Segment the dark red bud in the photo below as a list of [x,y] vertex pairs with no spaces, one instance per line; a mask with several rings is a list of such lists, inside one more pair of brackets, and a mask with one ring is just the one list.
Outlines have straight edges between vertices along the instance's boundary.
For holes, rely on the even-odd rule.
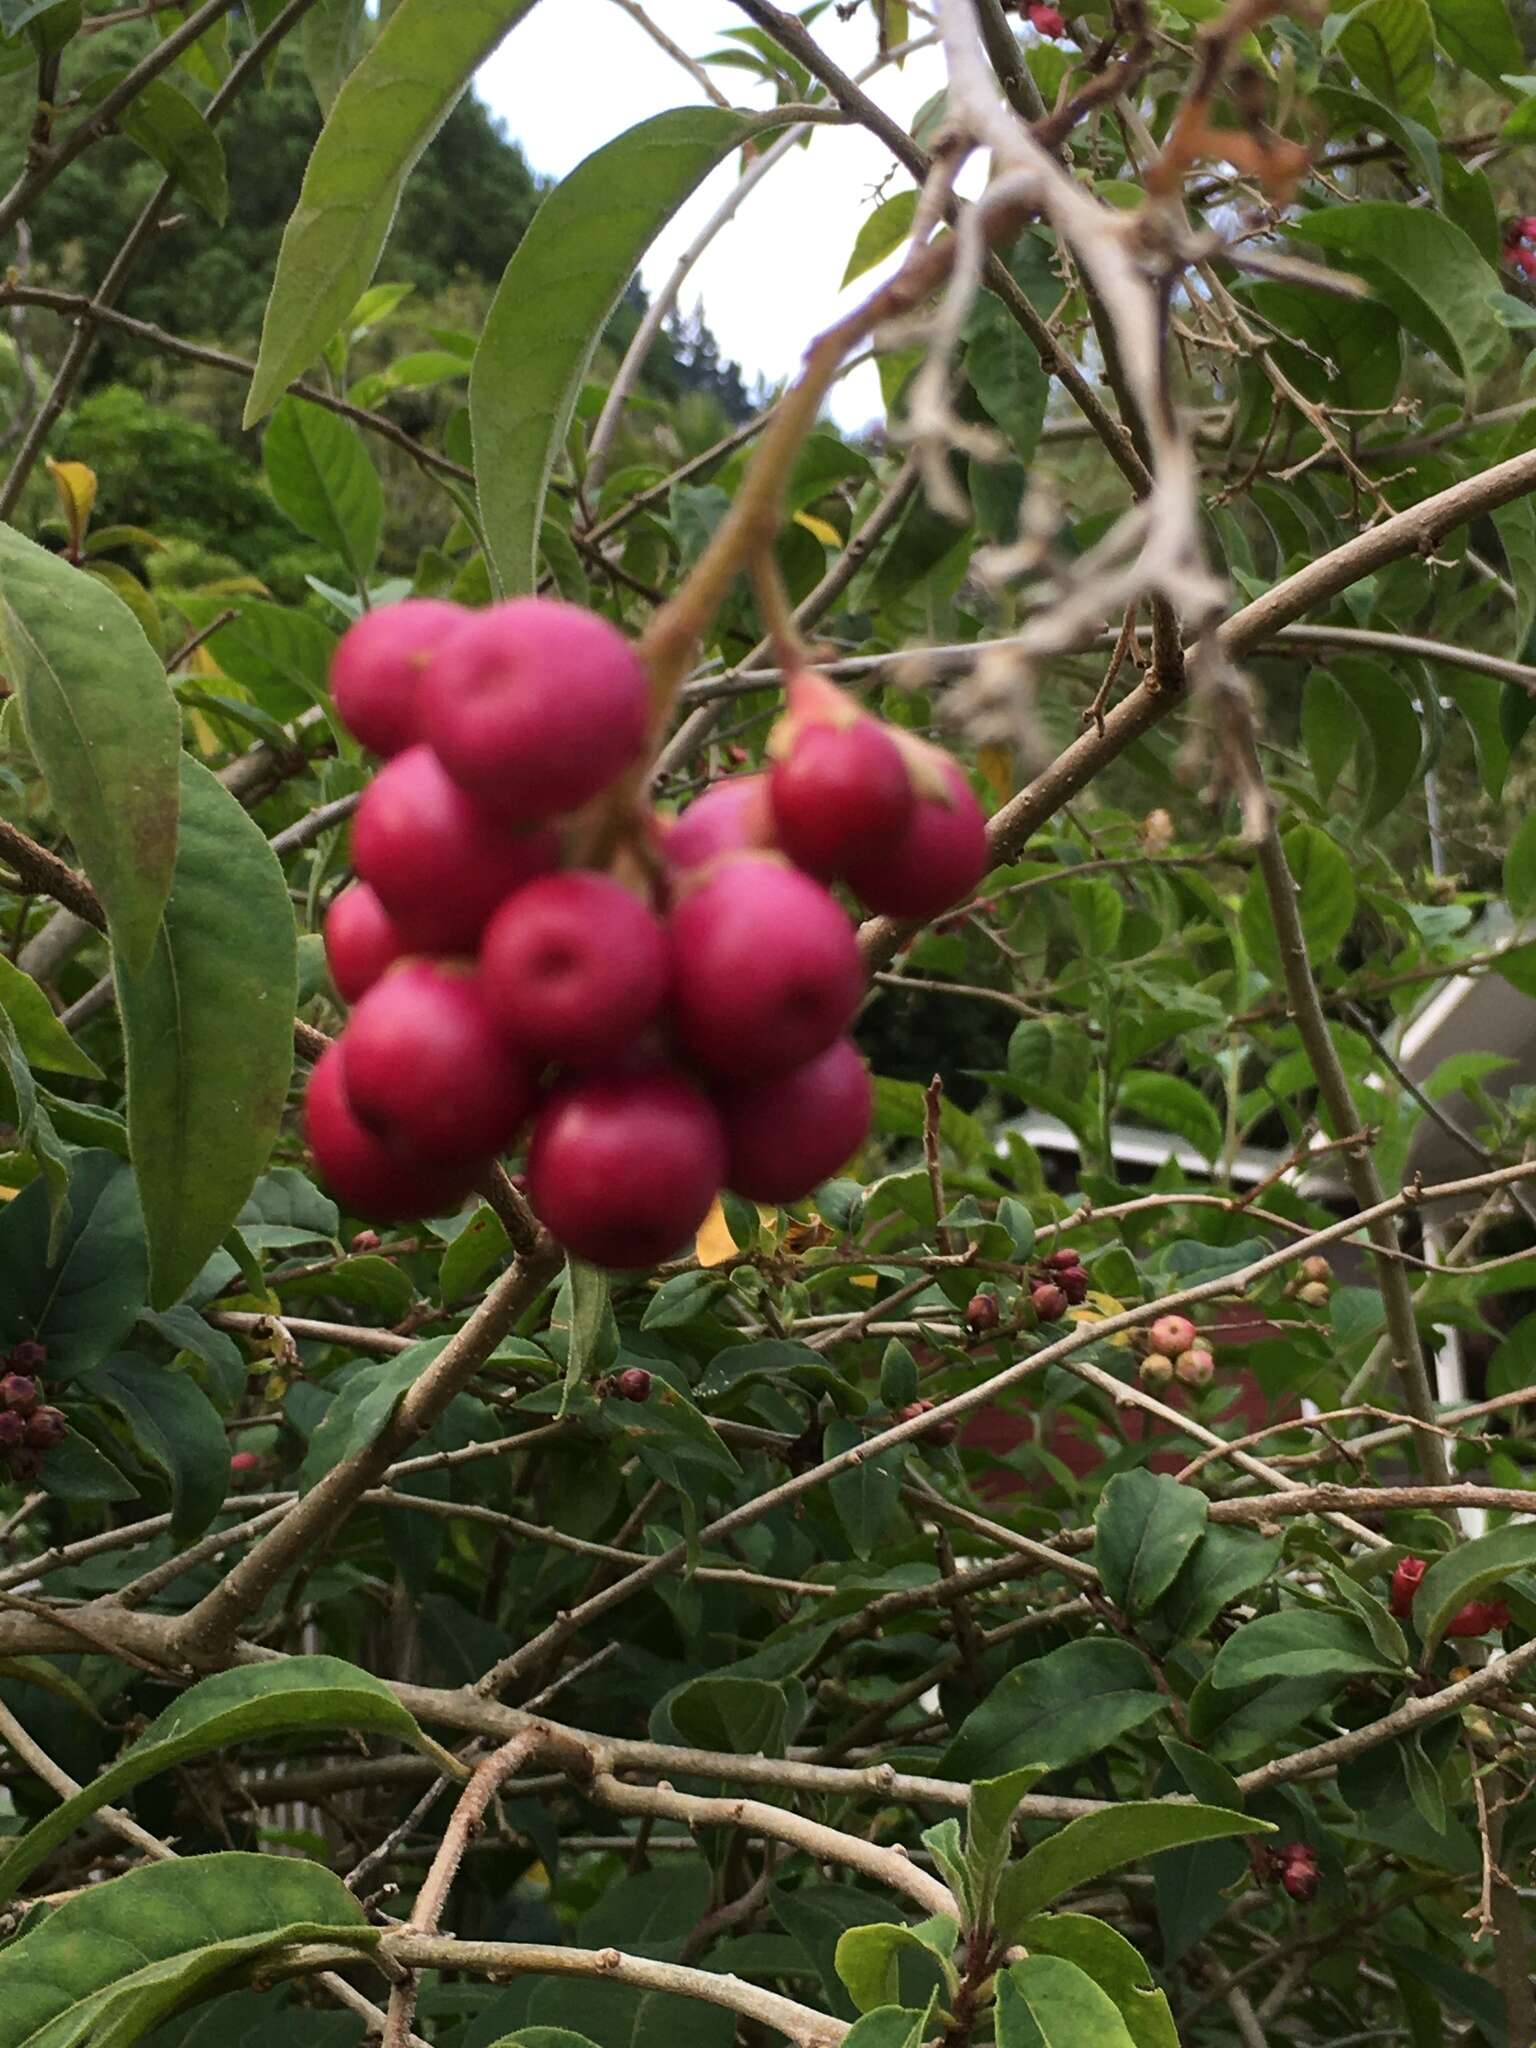
[[[954,1441],[958,1433],[958,1424],[953,1418],[944,1418],[930,1426],[918,1439],[920,1443],[937,1448],[945,1448]],[[930,1399],[919,1399],[896,1410],[895,1420],[899,1422],[909,1421],[929,1413],[935,1405]]]
[[1389,1598],[1390,1611],[1397,1617],[1406,1618],[1411,1614],[1416,1593],[1427,1567],[1425,1559],[1410,1555],[1400,1561],[1393,1572]]
[[61,1442],[67,1433],[67,1424],[64,1416],[56,1407],[37,1407],[27,1419],[25,1425],[25,1442],[30,1449],[48,1450]]
[[1476,1637],[1507,1626],[1510,1618],[1509,1611],[1505,1602],[1476,1600],[1466,1603],[1452,1618],[1445,1628],[1446,1637],[1467,1638]]
[[621,1371],[614,1380],[614,1391],[619,1397],[637,1404],[647,1402],[650,1396],[652,1382],[650,1373],[643,1368],[631,1367]]
[[1281,1874],[1282,1886],[1290,1897],[1300,1903],[1308,1903],[1316,1897],[1320,1882],[1320,1874],[1314,1859],[1309,1851],[1303,1854],[1292,1855],[1286,1862]]
[[1089,1289],[1089,1275],[1081,1266],[1071,1269],[1059,1269],[1056,1274],[1057,1282],[1071,1305],[1079,1305],[1086,1299]]
[[1079,1253],[1071,1247],[1062,1247],[1047,1254],[1041,1263],[1048,1269],[1058,1272],[1081,1268],[1081,1258]]
[[38,1340],[24,1340],[13,1347],[6,1362],[13,1371],[36,1374],[47,1363],[48,1353],[46,1345]]
[[1062,1285],[1051,1282],[1042,1282],[1033,1288],[1031,1294],[1031,1304],[1040,1322],[1053,1322],[1065,1316],[1070,1304],[1068,1294]]
[[1000,1309],[996,1296],[990,1293],[981,1292],[971,1297],[965,1312],[966,1325],[972,1334],[980,1336],[996,1329],[1000,1321]]
[[30,1413],[37,1405],[42,1395],[36,1381],[28,1375],[15,1371],[10,1371],[0,1378],[0,1402],[8,1409],[24,1415]]

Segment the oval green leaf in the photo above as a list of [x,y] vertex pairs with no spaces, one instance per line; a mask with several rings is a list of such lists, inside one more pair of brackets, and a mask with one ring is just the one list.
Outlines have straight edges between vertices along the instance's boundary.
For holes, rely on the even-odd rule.
[[358,591],[363,591],[377,558],[384,515],[383,488],[358,432],[348,421],[323,408],[290,396],[280,402],[263,438],[263,461],[268,483],[280,508],[305,535],[332,549],[346,561]]
[[1054,1913],[1031,1920],[1022,1932],[1022,1943],[1032,1952],[1060,1956],[1085,1971],[1115,2003],[1137,2048],[1181,2048],[1166,1995],[1157,1988],[1150,1969],[1136,1948],[1119,1932],[1102,1921],[1074,1913]]
[[1136,2048],[1114,2000],[1083,1970],[1063,1957],[1039,1953],[1011,1966],[997,1978],[997,2048]]
[[309,367],[346,319],[372,275],[390,229],[406,179],[475,71],[535,0],[458,0],[449,8],[434,0],[398,0],[372,47],[342,85],[308,164],[298,204],[287,225],[265,314],[258,360],[245,410],[246,427],[263,417],[291,381]]
[[1204,1534],[1208,1511],[1207,1499],[1196,1488],[1184,1486],[1167,1474],[1157,1475],[1143,1469],[1115,1475],[1105,1488],[1095,1512],[1094,1560],[1108,1596],[1131,1617],[1140,1616],[1168,1591]]
[[1265,1681],[1329,1677],[1342,1680],[1362,1672],[1395,1672],[1402,1667],[1379,1653],[1365,1624],[1355,1617],[1321,1609],[1295,1607],[1249,1621],[1231,1635],[1220,1649],[1209,1673],[1211,1684],[1220,1689],[1236,1689]]
[[1268,1825],[1241,1813],[1204,1806],[1155,1801],[1127,1802],[1071,1821],[1004,1871],[997,1893],[996,1920],[1000,1934],[1009,1941],[1020,1939],[1024,1923],[1061,1895],[1127,1863],[1168,1850],[1228,1836],[1269,1832]]
[[503,274],[477,349],[470,384],[470,408],[479,500],[489,554],[506,595],[534,590],[543,504],[591,356],[613,310],[651,241],[714,166],[748,137],[778,123],[776,115],[685,107],[644,121],[584,159],[545,199]]
[[118,961],[117,983],[126,1040],[130,1150],[142,1198],[150,1258],[151,1304],[164,1309],[178,1298],[225,1236],[266,1162],[283,1112],[292,1065],[292,1023],[297,989],[297,947],[293,914],[281,868],[256,824],[210,772],[186,755],[182,758],[181,831],[172,887],[149,959],[140,973]]
[[0,954],[0,1009],[9,1019],[23,1053],[32,1067],[98,1081],[105,1078],[97,1064],[75,1043],[59,1020],[37,982]]
[[160,663],[132,612],[108,587],[0,523],[0,663],[19,697],[27,742],[49,789],[54,806],[103,905],[115,951],[131,969],[149,957],[171,880],[177,833],[180,715]]
[[421,1748],[427,1745],[418,1724],[381,1681],[342,1660],[327,1656],[303,1656],[219,1673],[190,1688],[150,1725],[107,1771],[25,1833],[0,1863],[0,1899],[10,1899],[30,1872],[96,1810],[119,1799],[138,1784],[181,1763],[241,1741],[319,1729],[338,1729],[391,1736]]
[[1465,1602],[1481,1598],[1513,1572],[1527,1570],[1536,1562],[1536,1523],[1512,1523],[1464,1544],[1436,1560],[1425,1574],[1414,1600],[1413,1619],[1424,1641],[1424,1656],[1431,1655],[1451,1618]]

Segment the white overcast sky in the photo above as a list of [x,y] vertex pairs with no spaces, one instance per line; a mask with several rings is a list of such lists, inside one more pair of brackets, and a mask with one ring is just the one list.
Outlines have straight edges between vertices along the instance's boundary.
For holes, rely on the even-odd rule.
[[[826,127],[772,170],[695,268],[681,292],[684,310],[701,301],[723,355],[740,363],[748,377],[786,377],[813,335],[870,286],[865,278],[840,300],[840,279],[875,189],[893,168],[889,153],[862,129]],[[544,0],[509,35],[476,79],[479,92],[539,173],[560,177],[600,145],[654,113],[703,100],[698,84],[613,0]],[[697,59],[723,46],[720,32],[746,20],[727,0],[647,0],[648,12],[679,46]],[[652,289],[661,284],[735,181],[734,156],[700,190],[657,240],[642,266],[642,279]],[[905,125],[943,82],[940,56],[928,48],[871,79],[868,92]],[[814,25],[820,44],[851,74],[863,69],[876,56],[874,12],[865,8],[844,24],[830,8]],[[833,394],[832,409],[841,424],[854,429],[882,412],[875,370],[869,365],[850,374]],[[711,75],[735,104],[769,104],[768,89],[741,70],[719,66]],[[905,189],[911,181],[899,171],[887,191]]]

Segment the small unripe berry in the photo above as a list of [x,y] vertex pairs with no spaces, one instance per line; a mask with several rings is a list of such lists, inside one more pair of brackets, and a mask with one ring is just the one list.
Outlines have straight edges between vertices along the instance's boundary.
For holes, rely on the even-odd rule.
[[7,1451],[21,1446],[25,1440],[27,1424],[26,1419],[21,1413],[8,1409],[0,1409],[0,1451]]
[[490,921],[481,944],[480,965],[485,1002],[507,1038],[534,1060],[590,1064],[620,1058],[655,1020],[665,999],[669,970],[666,932],[644,902],[618,882],[595,872],[571,871],[536,879],[503,904]]
[[1175,1360],[1175,1373],[1180,1382],[1187,1386],[1198,1388],[1209,1385],[1214,1373],[1214,1358],[1210,1351],[1201,1346],[1194,1346],[1180,1353]]
[[1071,1305],[1079,1305],[1085,1300],[1089,1291],[1089,1277],[1084,1267],[1077,1267],[1056,1269],[1056,1282]]
[[29,1375],[18,1371],[10,1371],[0,1378],[0,1401],[6,1409],[26,1415],[31,1412],[37,1405],[41,1397],[40,1389],[35,1379]]
[[728,853],[766,849],[772,844],[773,826],[766,774],[730,777],[712,784],[663,829],[661,848],[666,865],[679,873],[698,868]]
[[473,952],[490,915],[513,890],[558,866],[559,848],[557,836],[542,827],[525,833],[504,825],[479,806],[450,778],[430,747],[410,747],[384,766],[364,793],[353,824],[353,860],[359,874],[373,888],[410,949],[438,953]]
[[1390,1586],[1389,1603],[1391,1612],[1400,1619],[1411,1615],[1417,1590],[1427,1568],[1426,1560],[1416,1556],[1408,1556],[1399,1561],[1394,1570]]
[[61,1411],[51,1406],[39,1406],[25,1420],[25,1442],[29,1448],[40,1450],[51,1449],[63,1440],[68,1432],[67,1422]]
[[34,1338],[18,1342],[10,1351],[5,1361],[10,1370],[26,1374],[38,1374],[47,1363],[48,1351],[44,1343]]
[[324,921],[324,943],[327,963],[334,986],[346,1003],[355,1004],[407,950],[404,939],[374,890],[365,883],[353,883],[332,901]]
[[1070,1305],[1068,1294],[1059,1282],[1042,1282],[1033,1288],[1031,1294],[1031,1305],[1037,1318],[1042,1322],[1054,1322],[1065,1316]]
[[[952,1418],[943,1418],[918,1435],[917,1442],[936,1448],[944,1448],[953,1443],[958,1433],[958,1423]],[[898,1409],[894,1418],[898,1422],[908,1421],[931,1412],[935,1404],[930,1399],[918,1399]]]
[[[776,840],[799,866],[822,880],[837,879],[895,845],[911,817],[915,799],[907,765],[891,735],[875,719],[857,712],[836,721],[811,714],[801,720],[769,776]],[[789,687],[793,721],[794,682]]]
[[1300,1270],[1302,1279],[1307,1282],[1330,1284],[1334,1275],[1328,1258],[1320,1255],[1312,1255],[1303,1261]]
[[1046,1254],[1041,1263],[1053,1272],[1071,1271],[1082,1266],[1081,1256],[1077,1250],[1071,1247],[1060,1247]]
[[362,614],[346,631],[335,650],[331,665],[332,698],[338,715],[356,738],[374,753],[388,758],[417,743],[422,738],[420,696],[422,675],[429,660],[447,639],[464,625],[470,614],[459,605],[436,599],[409,599]]
[[820,884],[771,856],[743,855],[722,862],[681,898],[670,916],[674,1020],[681,1046],[703,1069],[729,1079],[755,1079],[800,1066],[828,1048],[850,1024],[864,990],[864,973],[853,929],[837,903]]
[[716,1099],[728,1150],[726,1182],[736,1193],[758,1202],[787,1203],[802,1199],[846,1164],[867,1137],[873,1111],[873,1091],[866,1065],[852,1041],[842,1037],[812,1059],[781,1075],[720,1087]]
[[521,826],[573,812],[612,784],[643,752],[650,726],[651,696],[647,675],[630,641],[606,619],[575,605],[539,598],[519,598],[474,614],[447,642],[427,669],[422,692],[422,729],[451,777],[497,815]]
[[258,1468],[260,1461],[258,1454],[250,1451],[237,1451],[230,1456],[230,1472],[237,1474],[249,1472]]
[[1138,1375],[1142,1382],[1150,1386],[1166,1386],[1172,1382],[1175,1372],[1175,1362],[1162,1353],[1154,1351],[1142,1359],[1138,1369]]
[[355,1254],[365,1254],[378,1251],[382,1242],[378,1233],[370,1229],[364,1229],[354,1234],[350,1242],[350,1249]]
[[977,1292],[968,1302],[965,1313],[966,1326],[973,1336],[982,1336],[998,1328],[1001,1318],[1001,1312],[996,1295],[989,1292]]
[[469,1192],[476,1173],[472,1164],[446,1166],[390,1152],[353,1114],[344,1086],[342,1050],[339,1040],[327,1048],[311,1072],[305,1099],[305,1133],[321,1177],[346,1209],[390,1222],[457,1211]]
[[1186,1316],[1170,1314],[1157,1318],[1152,1325],[1149,1334],[1152,1349],[1174,1357],[1188,1350],[1196,1343],[1197,1333],[1195,1325]]
[[567,1249],[597,1265],[632,1269],[654,1265],[690,1240],[707,1215],[725,1173],[726,1153],[721,1123],[709,1099],[683,1074],[666,1068],[576,1076],[557,1085],[537,1114],[528,1153],[529,1196],[537,1215]]
[[1306,1306],[1319,1308],[1328,1306],[1331,1297],[1331,1289],[1328,1284],[1320,1281],[1309,1281],[1298,1289],[1296,1298]]
[[946,760],[941,769],[950,794],[947,802],[932,796],[918,796],[906,827],[892,847],[862,855],[848,867],[847,878],[861,900],[874,912],[912,919],[930,920],[973,894],[990,866],[985,817],[958,765]]
[[621,1398],[632,1403],[643,1404],[649,1400],[652,1386],[651,1374],[646,1370],[635,1366],[620,1370],[613,1382],[614,1392]]
[[442,1162],[481,1161],[509,1145],[533,1107],[533,1085],[527,1065],[502,1039],[475,972],[462,963],[412,959],[394,970],[360,1001],[340,1038],[345,1088],[353,1116],[392,1150]]

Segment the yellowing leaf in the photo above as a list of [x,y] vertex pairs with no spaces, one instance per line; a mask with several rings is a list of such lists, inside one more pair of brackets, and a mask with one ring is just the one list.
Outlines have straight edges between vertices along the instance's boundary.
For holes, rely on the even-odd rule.
[[[696,1235],[695,1254],[701,1266],[708,1268],[731,1262],[740,1257],[740,1250],[728,1226],[721,1200],[718,1196]],[[766,1227],[774,1221],[775,1211],[758,1206],[760,1222]]]
[[794,520],[825,545],[840,551],[843,544],[841,536],[830,523],[806,511],[798,511],[793,515]]
[[850,1276],[850,1284],[867,1289],[874,1289],[878,1283],[878,1276],[872,1273],[867,1274],[858,1274]]
[[75,461],[57,461],[49,456],[46,466],[54,481],[70,534],[70,553],[72,558],[79,557],[97,493],[97,476],[86,464]]
[[990,743],[980,746],[977,752],[977,766],[991,794],[1000,805],[1014,793],[1015,781],[1013,751],[1002,744]]

